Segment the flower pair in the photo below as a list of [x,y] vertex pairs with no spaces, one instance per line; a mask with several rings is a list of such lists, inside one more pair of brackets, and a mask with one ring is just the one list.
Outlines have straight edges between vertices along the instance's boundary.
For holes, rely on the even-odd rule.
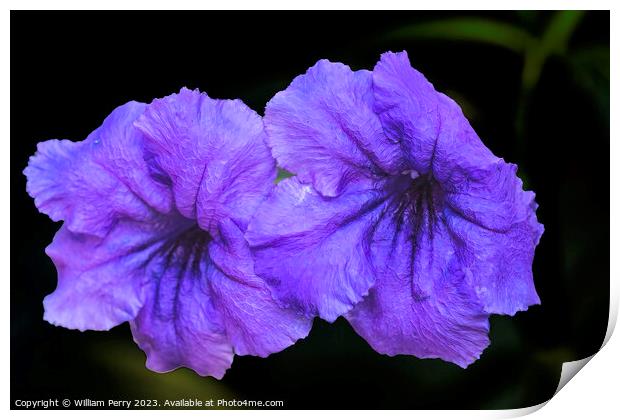
[[[491,313],[512,314],[539,302],[532,280],[531,263],[543,227],[536,221],[534,193],[524,192],[515,167],[497,158],[482,144],[454,102],[438,92],[409,63],[406,53],[385,53],[373,71],[351,71],[347,66],[322,60],[269,102],[263,119],[239,101],[215,100],[197,91],[185,90],[147,105],[134,102],[119,107],[83,142],[51,140],[40,144],[26,171],[28,190],[39,210],[64,223],[47,251],[58,269],[58,289],[44,300],[46,321],[69,328],[104,330],[129,320],[136,343],[147,353],[147,367],[160,372],[186,365],[202,375],[222,377],[236,354],[265,356],[283,349],[308,334],[314,316],[331,321],[342,315],[379,353],[438,357],[467,367],[488,344],[488,318]],[[297,175],[275,185],[276,163]]]

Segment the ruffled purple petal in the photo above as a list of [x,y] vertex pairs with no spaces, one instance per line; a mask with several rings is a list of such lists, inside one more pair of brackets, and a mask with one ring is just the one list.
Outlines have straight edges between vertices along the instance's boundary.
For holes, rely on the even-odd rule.
[[384,131],[387,137],[398,144],[402,152],[402,158],[409,162],[409,167],[404,169],[413,169],[420,173],[426,173],[430,171],[432,157],[434,152],[436,140],[442,124],[437,93],[432,86],[421,73],[411,67],[406,52],[396,54],[390,53],[384,53],[372,72],[374,100],[373,108],[379,117]]
[[256,273],[271,285],[277,298],[286,305],[311,317],[318,315],[325,320],[332,321],[349,310],[365,296],[376,279],[369,253],[370,239],[374,220],[384,205],[385,197],[369,184],[351,184],[337,197],[324,197],[311,186],[294,177],[280,182],[274,191],[259,208],[248,229],[246,235],[254,256]]
[[46,250],[56,266],[58,274],[58,284],[56,290],[44,299],[44,319],[53,324],[67,328],[82,330],[107,330],[123,322],[133,319],[141,308],[145,298],[143,289],[146,279],[142,272],[135,270],[137,262],[146,258],[142,246],[150,240],[151,234],[130,225],[118,225],[113,230],[114,234],[102,239],[93,235],[72,233],[65,225],[58,231],[53,241]]
[[376,114],[372,110],[372,74],[365,70],[353,72],[349,67],[339,63],[332,63],[326,60],[321,60],[305,74],[297,77],[287,89],[275,95],[267,105],[265,115],[265,125],[268,135],[268,142],[279,165],[298,176],[301,182],[312,184],[323,196],[336,196],[351,182],[364,178],[372,179],[389,174],[398,173],[401,164],[398,145],[386,138]]
[[461,268],[466,272],[486,310],[490,312],[511,314],[540,302],[534,288],[531,269],[534,250],[544,229],[536,220],[533,193],[523,191],[521,181],[516,175],[516,167],[496,157],[485,147],[469,124],[458,105],[448,97],[435,91],[422,75],[410,66],[406,53],[385,53],[373,73],[376,110],[388,136],[394,140],[399,139],[411,165],[410,169],[431,183],[437,183],[437,191],[431,204],[436,212],[445,216],[445,221],[437,220],[439,224],[450,223],[449,229],[455,238],[453,248],[459,257]]
[[445,210],[445,224],[453,237],[463,269],[469,282],[474,285],[477,296],[484,305],[485,310],[490,313],[514,315],[516,311],[525,310],[529,306],[541,303],[533,282],[532,266],[535,248],[543,231],[542,225],[537,222],[535,215],[536,206],[533,193],[519,194],[524,201],[515,214],[510,229],[503,231],[492,230],[475,223],[471,223],[449,208]]
[[219,275],[209,258],[208,252],[209,234],[194,226],[177,236],[169,246],[160,247],[151,265],[150,280],[146,302],[136,318],[130,322],[135,341],[147,354],[147,368],[159,372],[165,372],[181,367],[191,368],[199,374],[221,378],[230,366],[234,356],[234,350],[227,335],[222,314],[212,293],[211,281]]
[[262,118],[239,100],[215,100],[200,92],[183,89],[178,93],[153,102],[135,124],[147,137],[146,143],[155,172],[167,178],[172,187],[177,209],[187,218],[196,219],[202,228],[213,233],[219,221],[228,218],[233,220],[244,230],[254,210],[270,190],[276,175],[275,163],[265,142]]
[[293,310],[282,308],[272,296],[269,289],[263,280],[255,275],[251,253],[241,230],[231,220],[220,223],[218,233],[219,238],[210,245],[210,255],[217,269],[209,280],[213,293],[213,297],[221,314],[229,339],[238,355],[254,355],[265,357],[272,353],[280,351],[293,344],[299,339],[307,336],[312,325],[312,321]]
[[282,309],[271,296],[264,282],[254,274],[248,247],[239,228],[231,220],[221,224],[215,237],[191,224],[183,233],[177,234],[171,246],[159,247],[150,265],[150,283],[145,304],[131,325],[135,340],[147,355],[147,367],[158,372],[168,371],[184,366],[192,369],[201,375],[209,375],[220,379],[231,365],[234,354],[266,356],[284,349],[308,334],[312,322],[289,310]]
[[66,228],[76,233],[83,233],[104,237],[120,217],[138,220],[149,220],[159,211],[169,211],[171,204],[171,193],[162,185],[154,182],[142,157],[142,135],[131,123],[144,111],[144,104],[130,102],[113,111],[105,120],[100,128],[91,133],[85,141],[76,143],[66,140],[55,140],[39,143],[37,153],[32,156],[24,173],[27,177],[27,190],[34,199],[38,209],[56,221],[64,220]]
[[417,233],[414,227],[403,227],[399,233],[386,217],[373,246],[373,256],[376,262],[383,262],[377,269],[377,280],[369,295],[350,312],[346,316],[356,331],[378,352],[392,356],[401,354],[414,355],[420,358],[440,358],[464,367],[476,360],[489,343],[488,334],[488,316],[467,282],[453,249],[449,232],[444,228],[428,225],[420,226]]

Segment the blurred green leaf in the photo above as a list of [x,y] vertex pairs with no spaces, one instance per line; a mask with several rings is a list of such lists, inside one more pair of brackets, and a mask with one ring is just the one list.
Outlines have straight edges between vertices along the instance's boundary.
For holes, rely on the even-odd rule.
[[401,28],[387,34],[386,39],[397,39],[414,40],[421,39],[476,42],[503,47],[525,56],[525,62],[522,74],[523,85],[526,90],[530,90],[536,85],[547,58],[552,54],[564,54],[571,36],[583,17],[584,11],[560,11],[553,14],[542,36],[538,39],[520,27],[509,23],[493,20],[473,17],[465,18],[453,18],[413,24]]
[[492,345],[491,351],[496,352],[500,351],[506,353],[514,352],[523,347],[522,338],[520,333],[513,319],[509,317],[498,315],[491,316],[490,325],[491,327],[490,334]]
[[533,27],[540,18],[542,12],[533,10],[516,10],[515,13],[519,20],[524,26],[529,27]]
[[568,57],[568,61],[575,81],[578,86],[591,96],[598,108],[600,114],[607,125],[609,123],[610,113],[610,51],[608,46],[590,46],[590,47],[574,50]]
[[590,46],[590,47],[574,50],[569,59],[573,64],[599,76],[607,81],[610,79],[610,50],[608,46]]
[[569,40],[584,15],[584,11],[559,11],[553,15],[542,38],[542,47],[549,52],[561,54],[565,52]]
[[553,54],[564,54],[567,48],[568,42],[571,36],[583,17],[584,11],[559,11],[553,15],[539,42],[533,43],[526,51],[525,61],[522,76],[523,87],[527,90],[531,90],[537,83],[545,63],[548,57]]
[[535,360],[546,366],[547,368],[552,369],[558,369],[563,363],[577,359],[577,355],[575,354],[573,350],[567,347],[558,347],[552,349],[540,351],[536,352],[533,356]]
[[190,370],[185,368],[162,374],[150,371],[145,366],[145,355],[133,343],[125,342],[109,341],[104,347],[93,348],[93,358],[97,359],[104,367],[118,378],[118,383],[127,387],[119,390],[119,395],[125,395],[137,398],[171,400],[189,398],[198,398],[204,400],[235,399],[234,393],[220,381],[210,377],[202,377]]
[[[524,393],[522,387],[516,386],[513,388],[507,388],[498,393],[499,394],[490,400],[483,402],[483,406],[479,408],[485,410],[502,410],[515,408],[519,407],[520,409],[524,397],[523,396]],[[521,378],[518,379],[522,380]]]
[[532,42],[525,52],[525,58],[522,73],[522,87],[515,120],[515,127],[517,134],[517,157],[523,153],[526,115],[530,95],[538,83],[541,74],[545,64],[550,55],[555,54],[564,54],[568,46],[568,42],[574,31],[583,18],[584,11],[558,11],[551,18],[541,38],[535,42]]
[[464,95],[459,92],[450,89],[446,89],[445,94],[454,100],[461,108],[464,114],[469,121],[474,121],[478,119],[480,114],[478,110]]
[[481,18],[451,18],[409,25],[396,30],[388,34],[385,38],[392,39],[437,39],[457,41],[470,41],[500,46],[519,53],[523,52],[534,42],[534,38],[527,32],[518,27],[508,23]]

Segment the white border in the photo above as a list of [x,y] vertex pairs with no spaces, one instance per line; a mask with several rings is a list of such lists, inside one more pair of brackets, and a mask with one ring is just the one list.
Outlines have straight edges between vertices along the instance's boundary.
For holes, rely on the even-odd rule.
[[519,1],[507,0],[500,2],[488,0],[470,0],[466,1],[452,0],[422,1],[392,0],[383,0],[379,2],[372,0],[265,0],[258,1],[246,0],[228,0],[224,2],[219,1],[181,0],[168,1],[164,0],[92,0],[87,2],[76,0],[57,0],[53,2],[42,0],[32,0],[22,1],[10,0],[6,2],[11,10],[45,10],[68,9],[99,10],[130,10],[134,9],[155,10],[200,10],[204,9],[217,10],[263,10],[280,9],[303,10],[330,10],[351,9],[374,10],[497,10],[554,10],[569,9],[598,10],[611,10],[614,3],[610,1],[594,0],[589,1],[577,0],[523,0]]
[[[216,2],[180,0],[170,1],[96,0],[87,2],[59,0],[52,3],[47,1],[8,1],[0,25],[2,62],[1,69],[3,82],[0,92],[3,97],[0,124],[4,132],[0,162],[4,175],[0,181],[0,197],[4,198],[0,211],[0,251],[3,294],[4,298],[2,332],[3,344],[0,348],[2,359],[2,389],[4,409],[9,410],[10,378],[9,374],[10,352],[9,344],[10,296],[9,290],[10,214],[8,204],[10,172],[10,72],[9,68],[10,24],[9,10],[46,9],[171,9],[257,9],[257,5],[262,9],[375,9],[462,10],[464,6],[474,9],[570,9],[611,10],[611,74],[618,75],[618,18],[612,1],[554,1],[532,0],[492,2],[475,0],[419,2],[384,0],[379,2],[368,0],[310,0],[290,1],[264,0],[257,2],[238,0]],[[611,278],[611,297],[610,324],[606,340],[607,344],[578,375],[578,379],[570,381],[549,403],[536,407],[517,410],[495,411],[392,411],[386,414],[395,419],[427,418],[434,419],[457,418],[461,419],[502,418],[524,415],[534,411],[532,418],[549,419],[560,418],[564,419],[589,417],[596,418],[609,418],[618,412],[619,402],[618,396],[620,343],[618,337],[610,339],[617,318],[619,265],[618,240],[619,226],[615,219],[619,209],[618,186],[620,182],[620,162],[618,154],[618,84],[611,83]],[[334,412],[316,411],[231,411],[181,411],[172,413],[167,411],[123,411],[119,412],[95,411],[88,412],[87,416],[93,419],[108,419],[111,415],[121,418],[129,418],[137,415],[157,418],[184,417],[240,418],[249,415],[256,419],[321,418],[325,416],[360,419],[386,415],[368,411],[338,411]],[[46,417],[62,419],[83,419],[84,412],[56,410],[44,413],[29,411],[10,411],[10,416],[17,418]],[[583,279],[583,286],[587,287],[588,279]],[[36,279],[20,279],[20,281],[36,281]],[[586,138],[583,147],[588,147]]]

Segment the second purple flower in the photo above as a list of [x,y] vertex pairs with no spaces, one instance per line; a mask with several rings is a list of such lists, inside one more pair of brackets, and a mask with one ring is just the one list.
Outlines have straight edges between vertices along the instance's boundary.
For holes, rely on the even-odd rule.
[[516,175],[516,166],[497,158],[484,146],[454,101],[435,90],[422,74],[411,67],[406,53],[385,53],[372,71],[352,71],[345,65],[322,60],[269,101],[265,117],[268,142],[279,165],[297,176],[282,181],[254,216],[246,235],[254,252],[256,271],[274,287],[278,299],[290,308],[331,321],[343,314],[375,350],[388,355],[409,354],[424,358],[441,358],[464,367],[473,362],[488,344],[489,314],[512,314],[540,302],[533,284],[531,267],[535,249],[544,228],[536,220],[534,194],[522,190],[522,182]]

